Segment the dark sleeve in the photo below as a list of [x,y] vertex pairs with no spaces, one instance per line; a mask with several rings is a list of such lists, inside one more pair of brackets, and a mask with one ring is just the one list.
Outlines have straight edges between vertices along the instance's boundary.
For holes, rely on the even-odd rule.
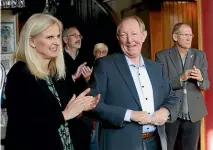
[[84,78],[82,75],[75,81],[75,91],[77,95],[84,91],[85,89],[89,87],[88,83]]
[[174,91],[172,89],[170,80],[167,76],[164,71],[163,66],[162,67],[162,74],[164,86],[164,101],[162,106],[160,107],[164,107],[168,109],[170,113],[170,117],[168,121],[170,122],[174,122],[177,119],[179,111],[180,105],[180,100],[176,95]]
[[77,79],[74,81],[72,77],[73,74],[69,73],[71,72],[67,72],[65,80],[66,84],[66,85],[72,93],[73,94],[79,95],[82,91],[83,92],[87,87],[88,89],[88,82],[86,82],[82,75]]
[[107,87],[108,89],[107,82],[107,64],[104,64],[104,61],[98,60],[97,63],[96,68],[95,66],[94,73],[92,78],[92,82],[89,83],[91,90],[91,95],[94,95],[101,94],[101,98],[100,101],[94,110],[94,111],[102,121],[105,121],[112,124],[113,125],[119,127],[123,127],[125,124],[124,119],[127,109],[121,107],[115,106],[110,105],[106,104],[107,99],[106,101]]
[[57,137],[58,128],[64,123],[64,119],[61,110],[57,109],[57,105],[51,102],[45,94],[43,94],[44,91],[36,85],[38,79],[30,75],[25,72],[23,73],[20,68],[15,69],[17,70],[12,70],[8,75],[5,92],[6,94],[6,98],[8,117],[8,125],[6,139],[6,149],[20,150],[19,149],[26,150],[24,149],[36,150],[41,149],[39,150],[51,149],[51,142],[60,142],[58,139],[52,137]]

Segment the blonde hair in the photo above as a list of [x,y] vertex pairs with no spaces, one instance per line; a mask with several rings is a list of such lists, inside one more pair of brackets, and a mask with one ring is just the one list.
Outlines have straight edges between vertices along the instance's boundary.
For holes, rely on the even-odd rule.
[[50,15],[46,14],[34,14],[28,19],[23,28],[20,34],[20,38],[16,51],[14,55],[14,60],[15,62],[20,61],[22,61],[26,63],[31,73],[35,76],[40,79],[47,79],[49,75],[50,76],[54,76],[58,79],[65,78],[65,68],[62,45],[62,39],[60,39],[59,52],[57,57],[51,60],[50,59],[49,68],[49,72],[47,73],[42,66],[43,61],[40,61],[40,57],[38,53],[30,46],[30,39],[35,36],[39,34],[46,29],[52,25],[56,23],[57,23],[58,26],[60,31],[60,35],[62,35],[62,29],[63,31],[62,23],[56,18]]
[[129,19],[136,20],[138,22],[141,32],[146,31],[145,29],[145,25],[143,21],[137,16],[131,16],[127,17],[123,19],[122,20],[119,24],[118,24],[116,33],[117,35],[118,36],[120,32],[120,28],[124,21],[125,22],[127,20],[131,20]]
[[93,53],[95,57],[96,52],[98,51],[102,51],[106,50],[108,54],[108,48],[106,44],[102,43],[97,43],[94,47]]

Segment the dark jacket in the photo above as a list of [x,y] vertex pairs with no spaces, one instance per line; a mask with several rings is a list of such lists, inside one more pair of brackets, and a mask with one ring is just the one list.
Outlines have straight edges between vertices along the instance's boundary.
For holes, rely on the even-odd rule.
[[[75,61],[65,50],[64,52],[64,58],[66,69],[66,74],[67,76],[66,81],[68,77],[68,80],[72,74],[73,76],[77,70],[78,67],[85,62],[86,62],[83,57],[79,54],[77,55]],[[75,89],[72,90],[74,90],[73,92],[78,95],[80,93],[87,88],[87,84],[82,76],[76,81],[78,83],[75,85]]]
[[[77,118],[75,118],[69,121],[69,126],[71,134],[72,140],[73,138],[74,146],[75,150],[89,150],[90,148],[91,137],[92,129],[92,119],[88,117],[83,114],[81,117]],[[85,58],[79,53],[76,58],[75,61],[65,50],[64,53],[64,57],[66,68],[66,73],[67,77],[66,78],[66,82],[69,82],[70,78],[70,76],[74,74],[79,66],[83,63],[86,62]],[[88,87],[87,83],[82,76],[80,78],[76,80],[75,86],[74,90],[72,86],[68,87],[72,92],[73,93],[77,94],[77,95],[83,91]]]
[[[137,111],[141,111],[142,109],[137,91],[126,60],[123,54],[115,54],[113,55],[104,57],[104,58],[97,60],[97,66],[94,72],[94,80],[91,84],[92,91],[91,92],[92,95],[101,94],[101,98],[100,101],[94,110],[94,113],[97,113],[100,118],[101,125],[100,126],[101,130],[100,135],[100,150],[142,150],[141,137],[142,126],[134,122],[125,122],[124,119],[127,109]],[[155,111],[163,107],[167,108],[170,113],[170,121],[174,122],[177,117],[180,105],[180,101],[175,95],[171,88],[169,81],[167,77],[164,73],[162,65],[154,62],[147,59],[143,58],[148,74],[150,78],[153,90],[154,101],[154,105]],[[167,143],[165,130],[165,126],[163,125],[161,126],[157,126],[157,130],[161,141],[162,150],[167,150]]]
[[[62,150],[62,145],[61,140],[58,133],[58,129],[60,125],[66,123],[62,114],[63,107],[61,108],[55,96],[51,92],[48,88],[45,80],[38,79],[29,72],[27,65],[23,62],[17,62],[11,69],[8,74],[5,92],[6,96],[6,104],[8,115],[8,122],[6,134],[6,142],[5,149],[8,150]],[[71,97],[71,93],[68,92],[68,88],[66,88],[66,82],[64,82],[63,90],[58,91],[59,96],[64,107]]]

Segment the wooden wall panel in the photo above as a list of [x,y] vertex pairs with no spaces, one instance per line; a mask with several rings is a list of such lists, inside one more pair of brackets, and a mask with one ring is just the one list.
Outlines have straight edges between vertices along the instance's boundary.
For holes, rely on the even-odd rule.
[[197,4],[196,2],[176,1],[171,2],[165,1],[167,2],[164,2],[160,11],[151,11],[150,14],[150,32],[151,52],[151,58],[154,59],[154,54],[160,50],[165,49],[172,46],[173,44],[171,32],[174,25],[179,22],[183,22],[188,24],[191,25],[193,32],[195,36],[192,43],[192,47],[194,48],[198,48],[198,41],[197,34],[198,36],[197,21]]

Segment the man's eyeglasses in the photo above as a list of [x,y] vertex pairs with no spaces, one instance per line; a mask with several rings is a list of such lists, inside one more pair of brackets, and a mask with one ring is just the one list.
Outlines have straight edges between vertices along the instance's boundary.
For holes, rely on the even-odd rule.
[[96,51],[96,54],[98,54],[101,55],[99,54],[105,55],[109,52],[105,51]]
[[187,34],[175,33],[178,35],[182,36],[183,38],[192,37],[193,39],[194,35],[195,34]]
[[73,34],[71,35],[66,35],[69,36],[74,37],[75,39],[79,39],[77,38],[81,39],[84,37],[81,35]]

